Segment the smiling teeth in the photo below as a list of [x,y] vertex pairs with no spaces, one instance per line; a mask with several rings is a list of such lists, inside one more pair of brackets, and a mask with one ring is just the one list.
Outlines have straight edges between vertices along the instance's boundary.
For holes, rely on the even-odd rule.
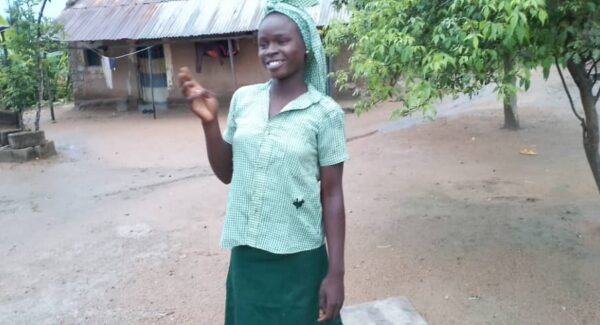
[[266,68],[275,68],[280,67],[283,63],[283,61],[270,61],[272,62],[268,62],[266,66],[268,67]]

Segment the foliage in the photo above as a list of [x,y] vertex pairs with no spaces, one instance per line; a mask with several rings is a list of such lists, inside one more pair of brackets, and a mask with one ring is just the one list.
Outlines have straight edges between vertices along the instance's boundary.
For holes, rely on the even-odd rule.
[[[554,64],[559,72],[573,111],[581,123],[583,130],[583,146],[599,191],[600,187],[600,130],[597,104],[600,97],[599,73],[600,57],[600,3],[596,0],[334,0],[339,5],[347,5],[352,15],[348,25],[333,25],[327,32],[326,43],[330,53],[334,54],[343,46],[348,46],[353,50],[349,70],[337,73],[337,85],[343,87],[354,87],[363,98],[357,107],[359,111],[368,109],[381,101],[394,98],[404,102],[404,107],[398,112],[403,115],[417,111],[432,112],[433,104],[444,95],[473,94],[489,83],[496,83],[498,93],[503,96],[514,94],[516,90],[509,81],[517,78],[521,87],[529,87],[529,70],[542,65],[545,78]],[[561,72],[566,66],[579,91],[582,114],[575,104]],[[503,62],[517,63],[504,73]]]
[[[530,53],[532,22],[544,23],[549,18],[543,0],[508,1],[504,0],[372,0],[338,0],[339,4],[346,2],[353,15],[348,25],[335,25],[327,31],[326,42],[330,53],[335,53],[341,46],[348,45],[353,49],[349,72],[340,72],[337,77],[338,86],[347,87],[355,86],[356,93],[364,99],[356,106],[360,112],[369,109],[378,102],[392,98],[404,102],[404,107],[397,113],[404,115],[417,111],[434,112],[433,102],[445,95],[474,94],[487,84],[496,83],[498,94],[505,97],[517,91],[510,81],[514,75],[519,79],[519,86],[529,87],[529,69],[532,65],[530,58],[535,55]],[[515,60],[515,67],[505,75],[503,67],[506,59]]]
[[12,28],[5,34],[6,40],[0,46],[5,46],[8,50],[8,64],[0,64],[0,102],[6,107],[15,111],[20,111],[31,106],[36,103],[42,73],[48,73],[48,88],[55,89],[63,87],[60,83],[64,83],[66,78],[55,78],[55,76],[64,75],[68,68],[63,61],[53,57],[48,57],[49,53],[65,51],[64,45],[60,42],[62,34],[62,28],[57,24],[44,18],[39,26],[39,38],[38,34],[37,13],[38,0],[13,0],[8,12],[9,22]]

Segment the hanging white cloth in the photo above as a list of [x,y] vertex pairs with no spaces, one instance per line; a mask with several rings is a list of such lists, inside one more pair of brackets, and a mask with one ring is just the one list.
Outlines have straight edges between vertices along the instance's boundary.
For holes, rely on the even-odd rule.
[[111,66],[110,58],[108,57],[102,56],[101,59],[103,73],[105,78],[106,84],[109,89],[113,89],[112,69]]

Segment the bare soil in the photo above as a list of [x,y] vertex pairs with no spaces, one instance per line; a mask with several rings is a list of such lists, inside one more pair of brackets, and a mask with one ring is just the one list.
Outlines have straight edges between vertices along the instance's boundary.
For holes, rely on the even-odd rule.
[[[600,200],[581,146],[581,131],[556,77],[546,83],[537,78],[531,90],[519,97],[522,130],[516,132],[501,130],[502,110],[494,95],[487,91],[472,100],[462,99],[442,103],[437,121],[421,122],[421,118],[392,122],[387,119],[398,103],[387,103],[364,116],[347,115],[350,159],[346,164],[344,185],[347,213],[347,305],[401,295],[407,297],[430,324],[600,324]],[[159,113],[157,121],[136,112],[118,113],[108,109],[75,111],[68,104],[57,109],[58,124],[43,120],[46,137],[56,142],[59,157],[25,164],[0,164],[0,324],[222,324],[228,251],[218,248],[228,187],[214,177],[208,165],[200,123],[186,109]],[[533,149],[538,155],[520,155],[522,149]]]

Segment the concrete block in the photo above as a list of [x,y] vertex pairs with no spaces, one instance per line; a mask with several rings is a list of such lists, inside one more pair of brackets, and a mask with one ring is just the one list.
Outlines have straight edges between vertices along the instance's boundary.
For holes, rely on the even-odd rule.
[[34,149],[36,153],[36,156],[43,159],[43,158],[47,158],[53,156],[57,154],[54,143],[53,141],[49,141],[39,146],[35,146]]
[[5,146],[0,148],[0,162],[13,162],[12,152],[10,148],[7,146]]
[[4,110],[0,110],[0,125],[6,126],[17,127],[18,125],[18,117],[17,113],[9,111]]
[[344,325],[427,325],[426,321],[420,316],[406,297],[395,297],[387,299],[363,304],[349,306],[342,309],[341,314]]
[[37,146],[45,143],[45,136],[43,131],[28,131],[24,132],[13,133],[8,135],[9,145],[12,149],[20,149]]
[[3,129],[5,130],[0,130],[0,146],[5,146],[9,144],[8,141],[8,135],[14,133],[20,132],[23,130],[19,129]]
[[116,104],[116,111],[119,112],[127,112],[128,108],[128,106],[127,101],[118,101]]
[[28,148],[18,149],[12,149],[13,158],[15,162],[23,162],[32,160],[38,157],[37,156],[35,149],[32,147],[26,147]]
[[32,160],[37,158],[36,150],[32,147],[21,149],[13,149],[7,146],[0,149],[0,162],[24,162]]

